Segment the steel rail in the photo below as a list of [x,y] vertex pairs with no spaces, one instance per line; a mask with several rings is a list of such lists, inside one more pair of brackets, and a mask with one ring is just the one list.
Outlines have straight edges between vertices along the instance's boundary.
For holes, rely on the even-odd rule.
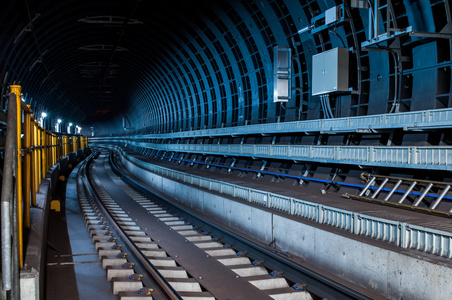
[[90,176],[89,167],[92,162],[92,157],[81,167],[82,177],[86,180],[83,180],[83,186],[85,190],[98,205],[98,207],[102,214],[106,219],[110,227],[109,230],[115,233],[117,240],[122,244],[122,248],[127,252],[128,259],[135,264],[134,267],[137,272],[144,275],[142,281],[146,287],[155,289],[152,293],[153,299],[159,300],[162,299],[182,299],[181,297],[158,271],[149,261],[143,253],[136,247],[134,243],[117,223],[108,211],[103,205],[92,181]]
[[306,290],[311,293],[322,298],[337,299],[372,299],[372,298],[308,268],[300,265],[284,257],[275,251],[256,244],[241,236],[231,232],[214,223],[204,219],[201,217],[151,191],[123,173],[115,161],[111,150],[110,152],[110,164],[114,172],[126,183],[154,200],[164,203],[170,210],[186,219],[195,227],[203,228],[203,231],[208,231],[212,235],[216,236],[223,242],[234,245],[235,250],[246,251],[248,257],[256,261],[264,261],[267,268],[278,270],[283,270],[285,278],[293,282],[302,282],[307,285]]

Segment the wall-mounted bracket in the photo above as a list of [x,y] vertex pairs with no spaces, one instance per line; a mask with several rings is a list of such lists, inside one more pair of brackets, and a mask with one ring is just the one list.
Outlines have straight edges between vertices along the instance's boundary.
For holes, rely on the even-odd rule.
[[46,49],[33,63],[30,67],[29,70],[30,71],[34,68],[36,64],[44,62],[43,61],[43,57],[48,51],[48,49]]
[[[263,171],[265,168],[268,162],[265,160],[262,161],[262,166],[260,167],[260,171]],[[261,172],[257,173],[257,178],[259,178],[263,175],[260,173]]]
[[[414,31],[412,26],[404,28],[397,28],[391,27],[391,23],[393,26],[395,23],[393,19],[395,15],[391,0],[387,0],[386,4],[380,6],[380,0],[371,0],[370,2],[371,6],[368,8],[369,12],[369,30],[368,35],[369,39],[361,44],[361,48],[364,52],[372,46],[378,47],[379,44],[389,41],[402,36],[409,36],[429,38],[433,38],[452,39],[452,26],[447,25],[439,32],[424,32]],[[384,10],[386,11],[386,17],[385,32],[379,32],[380,24],[379,12]]]
[[344,3],[342,4],[328,9],[323,13],[316,16],[311,19],[311,24],[309,27],[311,34],[317,33],[321,31],[337,25],[345,21]]
[[128,25],[131,25],[144,24],[136,19],[126,19],[125,17],[117,16],[94,16],[92,17],[88,17],[81,19],[77,20],[80,22],[90,24],[100,24],[106,26],[117,26],[125,24],[127,22]]
[[191,163],[190,164],[192,167],[194,165],[194,161],[195,163],[197,159],[197,155],[194,155],[194,158],[193,158]]
[[13,42],[13,44],[17,44],[16,43],[20,38],[24,32],[31,32],[33,28],[32,24],[37,18],[41,16],[41,14],[37,13],[36,13],[32,20],[27,24],[15,38]]
[[232,158],[232,162],[230,166],[231,167],[231,168],[230,167],[227,172],[230,173],[232,172],[232,168],[231,170],[232,167],[234,167],[237,160],[235,159],[237,158]]

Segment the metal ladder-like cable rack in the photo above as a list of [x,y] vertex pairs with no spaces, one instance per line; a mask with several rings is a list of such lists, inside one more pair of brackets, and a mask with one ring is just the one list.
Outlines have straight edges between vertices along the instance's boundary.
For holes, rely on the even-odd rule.
[[452,183],[445,182],[424,180],[377,175],[366,173],[362,173],[360,177],[368,183],[365,186],[358,195],[353,195],[346,193],[342,196],[352,199],[373,202],[426,213],[448,217],[452,217],[452,207],[448,211],[438,210],[438,207],[443,200],[452,200],[452,196],[448,196],[448,193],[451,192]]

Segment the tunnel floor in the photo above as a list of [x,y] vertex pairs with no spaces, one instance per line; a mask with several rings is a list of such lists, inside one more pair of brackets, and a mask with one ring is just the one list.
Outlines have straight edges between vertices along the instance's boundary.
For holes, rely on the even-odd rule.
[[[59,180],[55,193],[52,198],[53,201],[57,199],[61,201],[60,211],[50,210],[48,222],[47,249],[47,253],[46,284],[45,299],[61,299],[74,300],[79,299],[75,273],[73,264],[60,264],[63,263],[73,262],[69,235],[68,235],[66,215],[66,189],[67,181]],[[64,175],[66,179],[70,172]]]

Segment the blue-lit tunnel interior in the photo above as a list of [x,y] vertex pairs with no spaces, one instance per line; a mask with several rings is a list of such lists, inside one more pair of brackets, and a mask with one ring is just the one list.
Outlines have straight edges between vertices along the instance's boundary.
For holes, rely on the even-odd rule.
[[[452,8],[450,0],[62,0],[0,0],[0,165],[11,182],[23,183],[27,197],[40,190],[38,178],[47,177],[45,165],[59,171],[56,152],[60,154],[68,172],[88,151],[101,158],[98,165],[116,162],[160,192],[179,200],[189,195],[213,211],[217,204],[211,195],[250,202],[253,206],[244,220],[261,219],[253,205],[270,210],[268,228],[274,244],[274,215],[286,213],[312,221],[310,216],[316,215],[322,230],[337,221],[338,236],[350,228],[351,239],[366,237],[369,228],[381,228],[373,235],[393,240],[403,255],[412,250],[438,255],[449,263],[452,251],[450,220],[452,216]],[[343,278],[379,291],[398,289],[393,283],[403,274],[407,280],[397,283],[416,294],[426,282],[448,278],[435,271],[421,273],[405,267],[409,264],[424,266],[417,254],[409,254],[414,260],[386,258],[374,261],[374,249],[366,258],[372,265],[361,265],[354,259],[366,251],[358,245],[344,261],[345,250],[329,250],[347,243],[330,238],[320,246],[328,250],[319,260],[326,258],[345,263],[357,275],[362,269],[370,272],[368,277]],[[17,169],[34,175],[14,178],[8,167],[17,158]],[[280,229],[289,240],[298,240],[301,235],[291,233],[290,224]],[[218,211],[232,217],[243,213],[238,210]],[[10,136],[19,128],[13,143],[6,143],[8,127]],[[342,279],[344,270],[324,269]],[[17,84],[21,86],[21,98],[34,114],[31,122],[29,109],[20,101]],[[334,211],[323,209],[331,206],[335,210],[325,222],[322,216]],[[374,284],[375,273],[382,277],[381,285]],[[388,298],[402,299],[401,294],[388,294]],[[434,289],[446,291],[441,284],[434,284]],[[10,99],[17,99],[18,112]],[[429,217],[425,223],[420,213]],[[440,260],[427,258],[436,264]],[[397,269],[385,268],[397,264]]]
[[[363,50],[362,43],[369,40],[369,8],[358,8],[365,5],[367,1],[313,1],[283,0],[241,1],[237,0],[203,1],[44,1],[27,0],[23,1],[3,1],[0,7],[1,33],[0,66],[1,74],[2,108],[5,108],[9,85],[20,82],[25,100],[36,114],[46,111],[49,128],[60,118],[66,124],[70,122],[80,124],[85,135],[122,135],[126,133],[161,133],[266,123],[321,119],[325,117],[319,96],[312,96],[312,56],[337,47],[349,48],[349,92],[335,94],[329,100],[333,117],[360,116],[393,112],[395,106],[401,112],[450,107],[451,59],[450,39],[442,37],[420,37],[404,35],[379,44],[371,51]],[[389,23],[383,1],[378,13],[380,32],[384,31],[388,23],[394,28],[409,28],[421,32],[450,33],[451,9],[448,1],[391,1]],[[274,102],[274,47],[289,47],[291,51],[291,94],[288,103]],[[316,32],[311,33],[322,25],[312,21],[328,9],[342,4],[343,20]]]

